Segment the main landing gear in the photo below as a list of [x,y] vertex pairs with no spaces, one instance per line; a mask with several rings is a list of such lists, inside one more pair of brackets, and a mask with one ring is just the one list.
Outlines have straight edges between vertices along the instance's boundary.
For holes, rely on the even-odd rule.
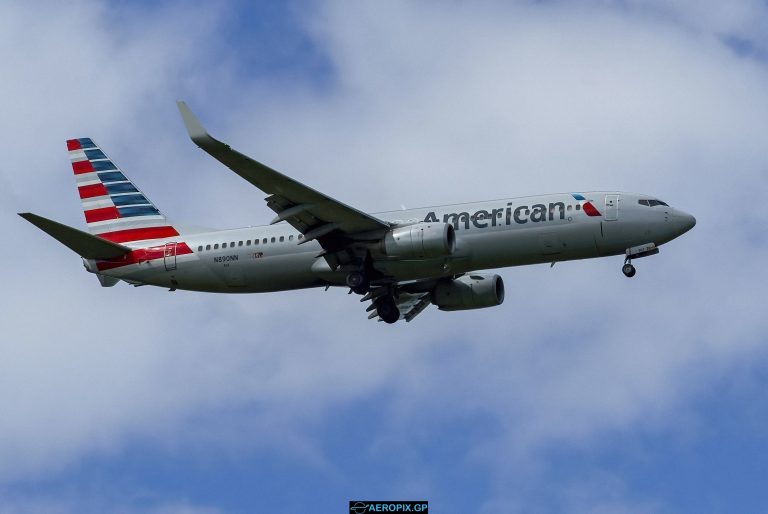
[[394,291],[391,287],[386,289],[379,287],[372,290],[369,278],[363,271],[356,271],[348,272],[345,282],[350,288],[350,293],[355,293],[361,295],[365,295],[360,301],[372,300],[372,304],[367,311],[375,310],[375,315],[368,316],[372,318],[377,316],[383,321],[391,325],[400,319],[400,311],[394,296]]
[[370,289],[370,284],[364,273],[357,271],[353,271],[348,274],[346,278],[346,283],[354,293],[359,294],[363,294],[367,293]]
[[400,312],[393,297],[388,295],[386,295],[375,301],[377,315],[385,322],[389,324],[395,323],[400,318]]

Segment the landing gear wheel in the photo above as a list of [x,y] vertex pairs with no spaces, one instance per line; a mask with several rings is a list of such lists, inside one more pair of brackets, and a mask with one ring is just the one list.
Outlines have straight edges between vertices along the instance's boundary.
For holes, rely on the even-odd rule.
[[400,312],[396,305],[395,300],[391,297],[385,297],[377,302],[377,314],[382,320],[389,324],[395,323],[400,318]]
[[630,278],[636,275],[636,270],[634,266],[630,263],[627,263],[623,265],[622,270],[623,273],[626,277]]
[[365,294],[370,290],[370,286],[368,281],[363,273],[357,271],[353,271],[347,275],[346,280],[347,285],[357,294]]

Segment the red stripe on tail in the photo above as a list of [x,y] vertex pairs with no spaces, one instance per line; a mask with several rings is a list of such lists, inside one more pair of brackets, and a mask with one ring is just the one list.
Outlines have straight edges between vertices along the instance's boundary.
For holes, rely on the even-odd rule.
[[87,223],[90,223],[120,218],[120,214],[116,207],[105,207],[103,208],[93,209],[84,211],[85,216]]
[[101,196],[107,196],[108,192],[105,187],[102,183],[98,183],[79,187],[78,190],[81,199],[91,198]]
[[69,151],[81,149],[81,145],[78,139],[73,139],[71,140],[67,140],[67,147]]
[[117,243],[129,242],[134,241],[172,237],[180,235],[172,226],[161,226],[159,227],[154,227],[130,229],[116,231],[97,234],[101,238]]
[[90,161],[86,160],[80,161],[72,162],[72,167],[76,175],[86,173],[93,172],[94,169]]

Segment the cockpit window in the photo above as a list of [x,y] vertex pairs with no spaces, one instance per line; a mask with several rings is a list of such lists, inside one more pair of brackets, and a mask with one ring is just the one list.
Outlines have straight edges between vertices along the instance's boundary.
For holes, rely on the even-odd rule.
[[662,201],[653,199],[642,199],[637,202],[641,205],[647,206],[651,207],[660,205],[664,206],[668,206],[668,204]]

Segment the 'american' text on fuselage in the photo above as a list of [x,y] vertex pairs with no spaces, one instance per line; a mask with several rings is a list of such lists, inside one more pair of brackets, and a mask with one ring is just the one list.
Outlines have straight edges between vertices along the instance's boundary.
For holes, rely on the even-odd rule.
[[[530,222],[536,223],[554,220],[556,216],[563,221],[566,216],[566,206],[564,202],[551,202],[548,206],[544,204],[522,205],[513,208],[513,204],[509,202],[505,208],[495,208],[490,210],[482,209],[472,212],[447,213],[443,217],[443,223],[452,223],[456,230],[460,229],[460,223],[464,224],[464,229],[470,229],[470,223],[477,228],[487,228],[489,224],[493,227],[500,225],[503,217],[505,225],[511,225],[513,221],[518,224],[524,224]],[[423,222],[439,222],[435,211],[429,211]]]

